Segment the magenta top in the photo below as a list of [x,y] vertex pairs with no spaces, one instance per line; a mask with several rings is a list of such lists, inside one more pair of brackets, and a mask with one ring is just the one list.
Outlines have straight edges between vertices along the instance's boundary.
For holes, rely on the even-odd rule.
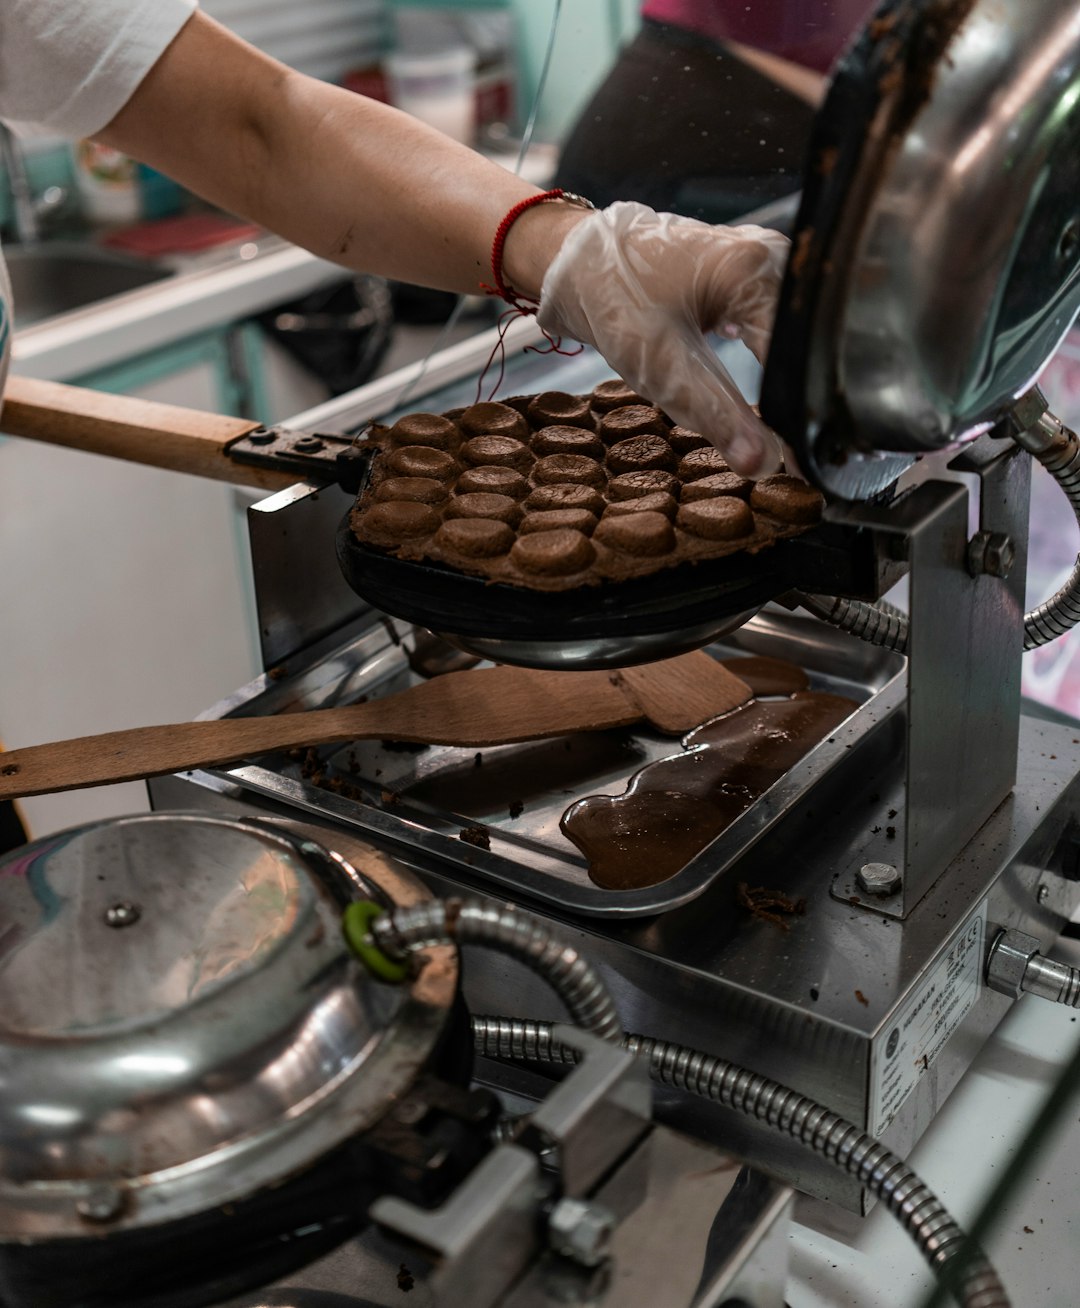
[[876,6],[873,0],[646,0],[641,9],[643,18],[679,27],[715,42],[735,41],[824,73],[844,48],[849,38]]

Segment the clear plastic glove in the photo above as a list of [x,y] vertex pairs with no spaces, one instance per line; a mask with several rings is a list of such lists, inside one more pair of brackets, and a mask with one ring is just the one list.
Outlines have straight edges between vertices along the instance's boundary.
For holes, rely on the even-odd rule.
[[701,432],[721,450],[733,470],[757,478],[778,468],[781,453],[779,441],[755,414],[703,337],[708,330],[739,337],[764,363],[789,243],[783,235],[757,226],[721,227],[666,213],[659,214],[639,203],[619,202],[585,217],[569,232],[543,279],[538,321],[551,336],[565,336],[595,347],[631,387],[648,398],[679,424]]

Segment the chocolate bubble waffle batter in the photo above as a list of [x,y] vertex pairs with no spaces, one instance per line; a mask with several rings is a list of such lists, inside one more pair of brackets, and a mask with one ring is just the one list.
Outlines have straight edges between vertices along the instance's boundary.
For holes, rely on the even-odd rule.
[[472,575],[535,590],[561,591],[580,586],[647,576],[679,564],[745,552],[755,554],[779,539],[801,534],[819,520],[823,503],[817,492],[799,479],[781,474],[753,483],[735,474],[704,436],[675,425],[619,382],[606,382],[585,397],[551,392],[501,403],[487,402],[443,414],[413,413],[370,433],[376,452],[369,480],[350,516],[351,530],[362,544],[401,559],[439,564]]
[[722,662],[755,691],[755,699],[694,730],[682,741],[684,751],[650,763],[635,774],[622,795],[590,795],[571,806],[562,817],[561,830],[588,859],[590,880],[608,890],[627,890],[660,884],[676,874],[798,761],[854,711],[857,703],[843,696],[811,690],[806,675],[792,664],[768,658],[741,658]]

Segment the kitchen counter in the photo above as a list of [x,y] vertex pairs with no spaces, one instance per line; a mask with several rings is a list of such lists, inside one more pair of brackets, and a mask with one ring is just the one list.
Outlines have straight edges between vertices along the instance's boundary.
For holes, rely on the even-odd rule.
[[66,380],[119,364],[135,356],[167,346],[305,294],[348,275],[342,267],[274,237],[266,237],[222,247],[206,255],[175,260],[173,274],[163,280],[41,321],[16,332],[13,347],[13,368],[22,375],[51,380]]

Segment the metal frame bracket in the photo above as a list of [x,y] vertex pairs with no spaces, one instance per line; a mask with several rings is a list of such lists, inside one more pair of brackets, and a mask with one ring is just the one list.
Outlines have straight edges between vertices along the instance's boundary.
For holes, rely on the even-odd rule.
[[292,430],[281,427],[260,427],[228,443],[225,453],[237,463],[294,472],[299,479],[335,483],[351,494],[357,494],[365,481],[370,467],[373,451],[357,437],[311,431]]

